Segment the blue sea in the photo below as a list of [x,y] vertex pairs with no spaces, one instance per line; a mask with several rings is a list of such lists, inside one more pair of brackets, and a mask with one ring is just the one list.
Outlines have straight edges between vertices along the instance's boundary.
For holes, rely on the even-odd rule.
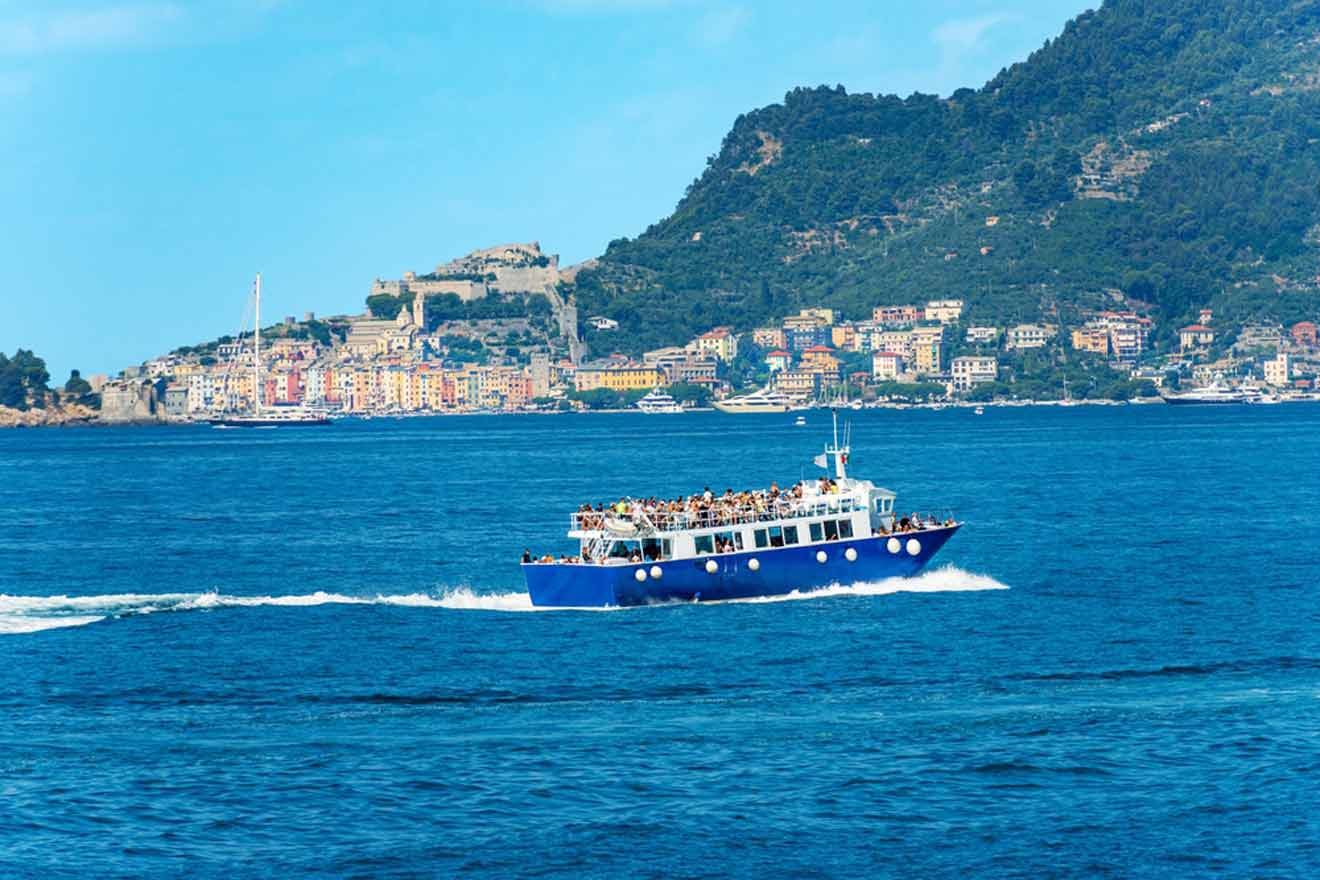
[[322,430],[223,431],[200,427],[9,431],[0,435],[0,877],[802,877],[1320,877],[1320,405],[1221,408],[1093,407],[853,412],[852,471],[898,491],[900,510],[951,510],[968,523],[922,576],[766,601],[605,611],[532,611],[516,564],[522,551],[567,552],[568,512],[584,501],[785,483],[818,473],[810,462],[828,437],[827,413],[796,429],[790,416],[502,416],[342,422]]

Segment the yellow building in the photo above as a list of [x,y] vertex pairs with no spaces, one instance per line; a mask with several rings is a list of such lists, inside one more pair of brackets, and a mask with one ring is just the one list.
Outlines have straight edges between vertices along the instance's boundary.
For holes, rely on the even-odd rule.
[[849,324],[831,326],[831,343],[836,349],[853,351],[857,350],[859,337],[853,324]]
[[801,358],[803,371],[814,373],[830,378],[838,378],[840,363],[833,350],[825,346],[812,346],[803,352]]
[[1109,331],[1102,327],[1085,326],[1081,328],[1074,329],[1071,334],[1072,346],[1075,350],[1095,353],[1106,357],[1109,353]]
[[667,375],[658,366],[627,364],[611,364],[606,366],[579,367],[574,378],[574,387],[579,392],[605,388],[617,391],[645,390],[668,384]]
[[635,366],[606,367],[601,378],[601,387],[609,388],[616,391],[644,390],[667,384],[665,372],[655,367]]
[[699,353],[713,356],[725,363],[731,362],[737,356],[737,338],[728,327],[717,327],[700,336],[690,344],[689,348]]
[[941,372],[943,325],[935,327],[922,327],[914,328],[912,332],[912,352],[915,371],[919,374],[933,374]]

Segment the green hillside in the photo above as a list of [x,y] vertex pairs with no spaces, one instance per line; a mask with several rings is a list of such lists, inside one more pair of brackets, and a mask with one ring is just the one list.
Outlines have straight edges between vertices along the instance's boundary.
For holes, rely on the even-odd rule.
[[597,346],[639,349],[676,342],[720,322],[745,330],[805,305],[830,305],[857,319],[879,304],[961,296],[972,322],[996,323],[1045,317],[1069,322],[1081,310],[1128,298],[1151,304],[1162,340],[1204,304],[1229,320],[1266,316],[1285,321],[1316,314],[1320,288],[1320,4],[1295,0],[1112,0],[1069,23],[1061,35],[978,90],[962,89],[947,99],[849,94],[842,87],[793,90],[782,102],[740,116],[714,157],[671,214],[637,238],[612,241],[597,268],[578,274],[575,294],[584,315],[602,314],[620,321],[620,332]]

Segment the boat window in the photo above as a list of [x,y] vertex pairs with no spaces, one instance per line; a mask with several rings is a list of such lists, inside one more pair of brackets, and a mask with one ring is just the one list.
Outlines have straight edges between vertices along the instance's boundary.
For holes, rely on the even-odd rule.
[[763,529],[758,529],[754,531],[754,540],[756,548],[763,548],[767,547],[769,543],[768,539],[767,530]]
[[638,542],[632,541],[615,541],[611,547],[609,555],[610,558],[620,558],[627,559],[639,552],[640,546]]
[[648,561],[655,561],[663,559],[667,559],[671,557],[670,541],[651,538],[642,540],[642,550],[643,558]]
[[848,539],[853,537],[853,528],[851,520],[847,519],[843,519],[838,522],[838,533],[841,538]]
[[823,537],[821,523],[817,522],[810,523],[810,534],[812,542],[822,541]]
[[698,555],[714,553],[714,537],[711,535],[699,535],[694,537],[695,551]]
[[741,532],[725,532],[715,534],[715,542],[717,547],[724,545],[730,545],[736,550],[743,550],[743,538]]
[[784,526],[783,532],[784,534],[784,545],[795,545],[799,543],[798,528],[796,525]]
[[769,529],[769,542],[771,547],[783,547],[785,544],[784,533],[784,529],[776,526]]
[[824,524],[824,532],[826,540],[834,541],[839,538],[838,522],[834,520],[827,520]]

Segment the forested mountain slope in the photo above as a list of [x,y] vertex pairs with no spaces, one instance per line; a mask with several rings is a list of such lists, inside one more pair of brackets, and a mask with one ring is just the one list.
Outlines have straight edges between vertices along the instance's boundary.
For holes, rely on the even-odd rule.
[[678,341],[720,322],[746,329],[806,305],[833,305],[849,317],[864,317],[874,305],[961,296],[972,322],[996,323],[1043,318],[1068,321],[1082,310],[1127,298],[1151,304],[1163,338],[1204,304],[1230,319],[1294,319],[1315,311],[1320,263],[1320,4],[1295,0],[1111,0],[1070,22],[1061,35],[978,90],[962,89],[949,97],[848,94],[842,87],[793,90],[783,102],[742,115],[673,213],[633,240],[614,240],[595,268],[579,272],[574,285],[582,312],[617,318],[621,332],[596,346],[640,349]]

